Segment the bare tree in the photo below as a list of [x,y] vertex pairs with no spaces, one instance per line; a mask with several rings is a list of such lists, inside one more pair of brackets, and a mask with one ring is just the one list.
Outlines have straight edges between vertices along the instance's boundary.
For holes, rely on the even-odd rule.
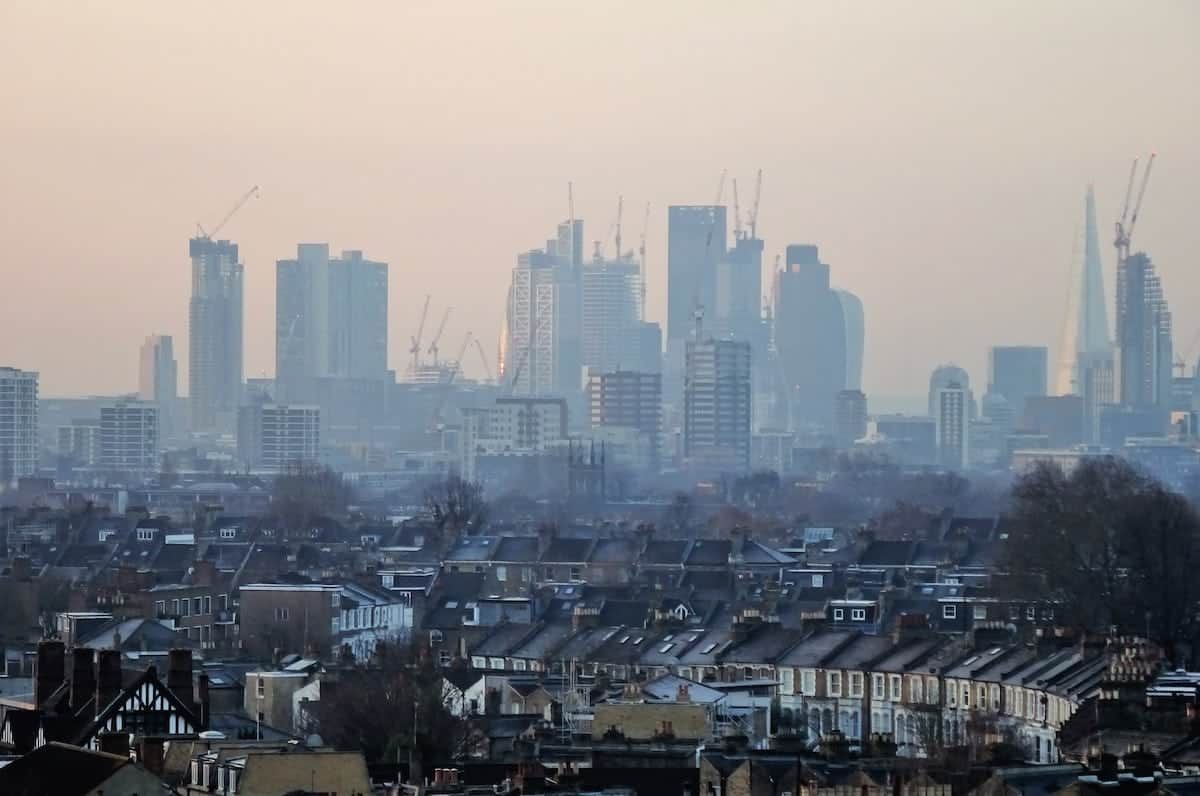
[[272,505],[287,530],[306,530],[321,518],[342,514],[353,499],[353,490],[339,473],[328,467],[309,464],[297,464],[279,475],[274,482],[272,497]]
[[483,486],[479,483],[466,480],[458,476],[451,476],[430,486],[426,491],[424,497],[426,507],[433,516],[434,522],[440,532],[453,535],[462,531],[477,532],[483,528],[488,516],[488,505],[484,498]]

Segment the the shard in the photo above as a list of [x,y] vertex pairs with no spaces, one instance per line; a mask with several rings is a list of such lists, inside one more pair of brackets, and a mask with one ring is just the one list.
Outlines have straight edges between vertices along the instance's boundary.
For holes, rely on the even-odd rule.
[[1078,280],[1073,288],[1064,343],[1057,376],[1057,390],[1059,394],[1076,394],[1084,398],[1085,416],[1085,437],[1090,441],[1096,441],[1100,407],[1113,401],[1113,372],[1114,350],[1109,330],[1103,280],[1103,271],[1093,189],[1089,186],[1086,194],[1085,211],[1084,251]]

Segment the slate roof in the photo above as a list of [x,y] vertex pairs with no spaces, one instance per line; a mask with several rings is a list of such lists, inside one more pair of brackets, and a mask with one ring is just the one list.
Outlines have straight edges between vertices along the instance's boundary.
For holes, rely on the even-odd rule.
[[591,563],[596,564],[632,564],[637,560],[638,546],[633,539],[619,539],[611,538],[598,540],[591,556]]
[[916,543],[911,541],[899,541],[877,540],[870,543],[860,556],[858,562],[860,566],[906,566],[911,562],[915,551]]
[[536,537],[526,536],[513,536],[500,538],[491,560],[495,562],[534,563],[538,562],[539,541]]
[[641,564],[652,566],[681,566],[691,543],[687,540],[675,539],[673,540],[652,540],[648,542],[641,558]]
[[733,546],[730,540],[696,540],[686,559],[687,566],[720,566],[728,564]]
[[[117,649],[128,652],[149,651],[165,651],[174,648],[197,648],[199,644],[178,633],[170,626],[158,620],[138,618],[112,622],[75,640],[76,646],[89,647],[97,649]],[[116,646],[119,638],[120,647]]]
[[0,792],[10,796],[40,796],[45,793],[60,796],[72,796],[86,794],[95,790],[126,765],[135,765],[129,758],[84,749],[56,742],[43,745],[0,769]]
[[805,638],[783,655],[778,661],[779,665],[814,668],[820,667],[829,656],[839,652],[847,645],[853,642],[859,635],[856,631],[826,631],[816,633]]
[[549,545],[541,557],[541,562],[550,564],[559,563],[584,563],[588,561],[590,551],[593,545],[593,539],[572,539],[556,538]]
[[492,556],[496,549],[499,538],[491,536],[462,536],[446,555],[446,560],[454,562],[483,562],[491,560]]

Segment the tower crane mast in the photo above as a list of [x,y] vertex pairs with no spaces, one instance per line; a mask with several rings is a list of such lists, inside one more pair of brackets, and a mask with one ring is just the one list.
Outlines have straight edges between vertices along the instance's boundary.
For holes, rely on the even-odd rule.
[[259,186],[255,185],[239,198],[235,204],[210,232],[206,232],[202,226],[197,222],[197,228],[199,237],[210,240],[221,231],[224,227],[243,206],[252,198],[258,198],[260,190]]
[[433,359],[433,364],[436,366],[439,362],[439,343],[449,317],[453,308],[452,306],[448,306],[444,311],[437,329],[428,349],[428,353],[432,355]]
[[412,357],[411,366],[411,370],[414,374],[420,367],[421,342],[431,299],[431,295],[427,294],[425,298],[416,334],[411,339],[411,343],[409,351]]

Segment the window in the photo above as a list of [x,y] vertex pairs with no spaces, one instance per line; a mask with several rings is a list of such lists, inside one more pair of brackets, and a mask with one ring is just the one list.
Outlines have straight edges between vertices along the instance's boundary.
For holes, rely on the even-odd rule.
[[1027,620],[1032,621],[1036,620],[1036,606],[1031,605],[1026,608],[1026,616]]
[[155,533],[155,529],[151,528],[137,528],[137,537],[138,541],[153,541]]
[[159,616],[166,616],[166,600],[161,600],[156,602],[155,606],[156,614]]
[[265,682],[263,677],[260,676],[256,678],[256,692],[257,698],[262,699],[265,695]]
[[212,600],[211,596],[204,596],[203,599],[203,614],[207,615],[212,613]]
[[953,604],[947,604],[943,606],[942,614],[944,619],[957,619],[957,606]]
[[181,615],[185,617],[190,616],[191,612],[191,599],[183,598],[180,602],[181,611]]
[[978,686],[977,693],[978,700],[976,704],[979,709],[982,709],[986,707],[988,703],[987,692],[987,686],[982,684]]
[[780,670],[780,692],[786,695],[791,695],[795,693],[794,674],[794,670],[790,668],[784,668]]
[[889,675],[889,683],[890,699],[893,701],[900,701],[902,698],[902,679],[900,675]]
[[877,701],[881,701],[885,699],[885,676],[882,674],[872,674],[872,698]]
[[289,618],[289,609],[286,607],[278,607],[274,609],[274,617],[277,622],[287,621]]
[[816,693],[816,671],[809,669],[801,671],[801,693],[805,696],[814,696]]
[[486,668],[486,658],[482,656],[472,656],[471,661],[471,666],[477,669],[482,669]]
[[910,697],[912,703],[919,703],[923,701],[922,688],[922,679],[920,676],[911,678],[910,683]]
[[841,672],[827,672],[827,686],[829,696],[836,697],[841,697]]
[[449,666],[451,662],[451,655],[449,651],[445,650],[441,650],[439,653],[439,665],[444,668]]
[[180,616],[180,607],[178,599],[173,599],[171,602],[172,607],[171,614],[175,616]]
[[844,610],[841,608],[833,608],[833,618],[835,622],[839,622],[844,620]]
[[570,567],[570,580],[576,580],[580,579],[581,575],[581,569],[578,567]]
[[507,570],[506,566],[500,565],[495,568],[496,577],[498,581],[503,582],[507,581]]
[[219,596],[219,603],[221,610],[228,610],[229,606],[228,601],[228,594],[223,594]]
[[851,613],[851,617],[853,621],[866,621],[866,610],[862,608],[854,608]]
[[340,600],[340,596],[341,596],[339,591],[332,591],[331,594],[331,607],[340,608],[341,603]]
[[990,688],[991,706],[993,711],[999,711],[1001,706],[1000,693],[1000,686],[993,684]]
[[824,574],[813,574],[812,577],[811,584],[813,588],[823,588],[824,580]]
[[965,709],[969,708],[971,703],[970,691],[970,687],[968,683],[962,683],[961,707]]
[[987,610],[986,606],[980,605],[973,606],[973,618],[976,620],[987,620]]
[[926,680],[926,692],[927,702],[930,704],[937,704],[939,697],[939,680],[935,677],[928,677]]
[[864,675],[860,672],[851,672],[849,675],[849,696],[853,698],[861,698],[863,695],[863,681]]
[[340,619],[336,616],[331,618],[331,633],[336,635],[340,632],[341,626]]
[[957,707],[957,694],[958,692],[956,687],[954,681],[947,681],[947,703],[949,707]]
[[236,539],[237,533],[236,528],[222,528],[220,532],[221,539],[229,540]]
[[513,671],[523,672],[527,670],[527,661],[523,659],[513,659]]
[[1011,620],[1018,620],[1020,617],[1020,606],[1016,605],[1009,605],[1009,615]]
[[201,597],[197,597],[192,599],[193,605],[193,614],[198,616],[203,614],[203,601]]

